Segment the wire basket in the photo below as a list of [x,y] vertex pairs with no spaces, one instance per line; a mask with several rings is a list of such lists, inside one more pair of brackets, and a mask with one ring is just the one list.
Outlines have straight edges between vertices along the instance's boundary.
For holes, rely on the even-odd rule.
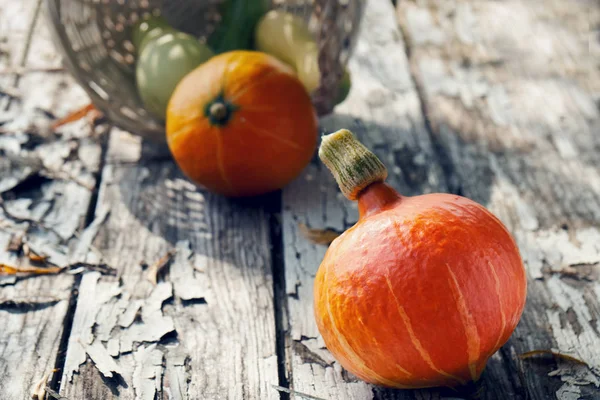
[[[65,64],[75,78],[87,92],[96,106],[116,125],[134,133],[155,141],[164,142],[164,125],[145,110],[136,90],[135,79],[135,49],[130,39],[129,27],[142,18],[152,15],[161,15],[175,28],[195,36],[204,42],[218,27],[221,19],[220,10],[223,3],[230,0],[45,0],[58,47],[63,52]],[[319,116],[332,112],[334,100],[343,71],[352,50],[364,5],[364,0],[269,0],[270,8],[283,10],[303,18],[313,34],[319,49],[318,62],[320,73],[319,87],[311,95]]]

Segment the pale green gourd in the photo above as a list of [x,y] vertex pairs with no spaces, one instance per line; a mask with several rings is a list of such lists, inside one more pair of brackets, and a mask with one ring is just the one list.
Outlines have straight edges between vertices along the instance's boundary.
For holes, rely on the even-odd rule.
[[[272,10],[260,20],[255,31],[255,43],[256,49],[274,56],[294,68],[298,77],[310,94],[319,87],[320,80],[320,72],[318,62],[319,49],[305,22],[298,16],[279,10]],[[337,104],[344,100],[348,93],[351,85],[350,74],[346,69],[341,81],[336,103]]]
[[168,102],[175,88],[182,78],[201,64],[213,56],[212,51],[192,36],[181,32],[171,32],[163,35],[147,43],[141,51],[136,67],[136,79],[138,91],[145,108],[161,120],[165,119]]
[[171,32],[175,31],[162,16],[150,16],[140,20],[131,28],[131,40],[138,54],[140,53],[144,45],[149,41],[165,33]]

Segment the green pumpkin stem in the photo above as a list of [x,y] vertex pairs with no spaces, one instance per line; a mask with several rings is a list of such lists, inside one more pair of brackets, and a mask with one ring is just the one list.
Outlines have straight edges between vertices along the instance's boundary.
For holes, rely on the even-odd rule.
[[357,200],[359,193],[374,182],[383,182],[387,177],[387,169],[375,154],[368,150],[349,130],[343,129],[328,135],[323,136],[319,151],[319,156],[322,161],[332,173],[336,180],[344,196],[350,200]]

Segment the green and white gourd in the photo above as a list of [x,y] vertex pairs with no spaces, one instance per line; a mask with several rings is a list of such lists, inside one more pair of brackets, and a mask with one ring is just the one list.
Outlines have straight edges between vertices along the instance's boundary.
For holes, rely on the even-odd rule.
[[[271,10],[258,23],[255,33],[255,43],[256,49],[274,56],[294,68],[298,77],[310,94],[317,89],[320,83],[320,71],[318,63],[319,48],[306,23],[298,16],[279,10]],[[341,103],[348,95],[351,85],[350,73],[345,69],[336,98],[335,104]]]
[[149,41],[142,39],[142,45],[136,68],[136,80],[139,95],[146,109],[163,122],[166,117],[166,110],[171,96],[177,85],[183,77],[213,56],[213,52],[205,45],[200,43],[195,37],[178,31],[172,31],[163,34]]

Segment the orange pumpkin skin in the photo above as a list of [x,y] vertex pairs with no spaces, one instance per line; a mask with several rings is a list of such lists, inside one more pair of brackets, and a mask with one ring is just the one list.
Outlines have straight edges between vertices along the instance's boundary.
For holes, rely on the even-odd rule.
[[331,244],[316,276],[314,291],[317,324],[327,346],[342,366],[367,382],[395,388],[418,388],[438,386],[456,386],[479,378],[489,357],[507,341],[519,321],[526,299],[526,277],[521,258],[512,237],[500,221],[482,206],[466,198],[448,194],[432,194],[403,198],[385,183],[374,183],[359,196],[359,221]]
[[[166,131],[169,148],[179,167],[190,179],[214,192],[233,197],[258,195],[281,188],[297,176],[309,162],[315,150],[317,138],[317,119],[310,97],[291,69],[273,57],[263,53],[247,51],[232,51],[212,58],[184,77],[178,85],[171,98],[167,110]],[[210,107],[218,102],[225,106],[223,119],[214,118]]]

